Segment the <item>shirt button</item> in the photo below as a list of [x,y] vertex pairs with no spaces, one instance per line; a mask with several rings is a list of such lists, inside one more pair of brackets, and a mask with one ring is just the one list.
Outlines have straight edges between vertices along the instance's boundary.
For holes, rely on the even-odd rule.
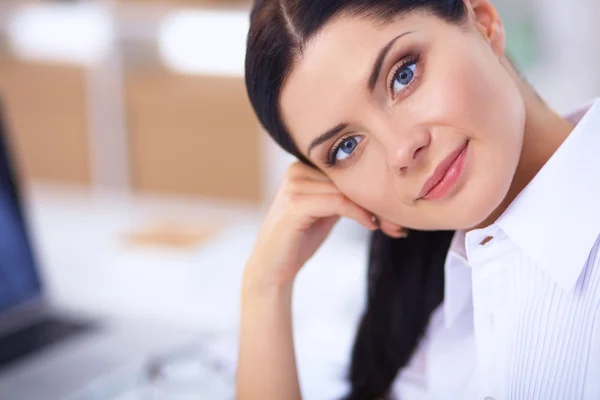
[[[487,236],[480,242],[480,246],[484,246],[485,245],[494,239],[494,237],[492,236]],[[493,400],[492,398],[491,400]]]
[[486,396],[484,400],[494,400],[494,398],[490,396]]

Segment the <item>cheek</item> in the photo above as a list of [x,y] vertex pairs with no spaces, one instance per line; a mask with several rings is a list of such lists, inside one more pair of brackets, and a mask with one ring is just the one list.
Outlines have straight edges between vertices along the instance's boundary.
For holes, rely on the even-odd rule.
[[452,65],[452,74],[458,78],[453,80],[447,79],[448,83],[444,94],[447,99],[447,112],[455,116],[454,121],[455,126],[471,138],[481,160],[478,164],[496,172],[490,178],[496,180],[498,185],[505,185],[516,167],[521,149],[525,122],[525,105],[519,89],[513,79],[491,52],[476,51],[472,54],[466,54],[462,61]]
[[464,132],[469,135],[481,134],[481,127],[486,125],[485,120],[490,110],[489,101],[495,90],[491,90],[494,85],[487,73],[481,71],[475,60],[468,59],[466,55],[457,55],[448,62],[436,62],[440,69],[431,72],[432,79],[428,83],[425,104],[428,104],[428,119],[435,124],[444,125]]
[[512,132],[521,133],[523,116],[521,111],[522,99],[514,82],[492,52],[478,44],[463,40],[451,43],[435,53],[428,62],[426,69],[426,86],[419,104],[427,104],[427,120],[433,125],[440,125],[452,128],[474,138],[498,139],[498,133],[505,139]]
[[381,168],[370,160],[361,160],[361,166],[347,172],[345,176],[334,180],[334,182],[341,192],[353,202],[367,210],[378,215],[383,215],[387,214],[392,206],[393,199],[398,197],[393,193],[385,193],[385,189],[391,186],[385,182],[386,176],[382,171],[375,173]]

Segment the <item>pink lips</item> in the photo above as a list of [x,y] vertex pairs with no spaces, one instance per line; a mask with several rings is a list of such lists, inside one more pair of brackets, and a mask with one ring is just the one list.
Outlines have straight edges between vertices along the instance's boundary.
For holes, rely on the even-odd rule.
[[440,199],[448,195],[459,180],[462,175],[466,158],[468,146],[468,142],[466,142],[446,157],[438,166],[431,177],[425,183],[419,196],[419,199],[424,199],[429,200]]

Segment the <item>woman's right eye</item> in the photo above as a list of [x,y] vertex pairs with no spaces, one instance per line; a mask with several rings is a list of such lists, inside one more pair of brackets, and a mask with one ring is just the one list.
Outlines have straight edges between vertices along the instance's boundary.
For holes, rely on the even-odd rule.
[[329,157],[327,164],[331,166],[335,164],[337,161],[341,161],[349,157],[355,151],[359,144],[362,140],[362,136],[357,135],[355,136],[347,137],[340,142],[334,147]]
[[412,63],[403,67],[397,71],[394,75],[394,79],[391,87],[394,97],[401,91],[406,88],[410,85],[414,78],[417,65],[416,63]]

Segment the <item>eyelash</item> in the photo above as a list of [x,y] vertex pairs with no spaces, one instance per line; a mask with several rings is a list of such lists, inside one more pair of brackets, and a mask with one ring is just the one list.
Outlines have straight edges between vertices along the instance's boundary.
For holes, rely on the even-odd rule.
[[[361,136],[359,135],[348,134],[350,135],[345,135],[339,139],[335,142],[327,156],[325,163],[327,167],[332,167],[337,164],[338,161],[336,159],[337,154],[341,148],[343,143],[347,140],[354,137]],[[344,161],[348,160],[356,154],[356,150],[353,152],[344,159]]]
[[[401,92],[405,92],[411,89],[418,80],[420,75],[417,71],[419,70],[420,54],[408,55],[407,57],[393,68],[387,86],[389,93],[392,94],[392,98],[395,99],[393,95],[394,90],[393,87],[395,81],[399,73],[407,67],[414,64],[417,68],[413,78]],[[347,140],[358,135],[346,135],[336,141],[329,152],[325,163],[327,167],[331,167],[335,166],[337,162],[336,157],[343,143]],[[356,154],[356,150],[345,159],[346,160],[351,158]]]
[[394,90],[393,85],[397,78],[399,73],[407,67],[412,65],[416,66],[415,74],[413,78],[410,82],[401,92],[405,92],[411,88],[416,83],[417,83],[420,75],[419,70],[420,54],[413,55],[409,55],[406,59],[402,61],[393,68],[391,73],[390,78],[387,83],[388,92],[392,95],[392,99],[396,99],[393,95]]

